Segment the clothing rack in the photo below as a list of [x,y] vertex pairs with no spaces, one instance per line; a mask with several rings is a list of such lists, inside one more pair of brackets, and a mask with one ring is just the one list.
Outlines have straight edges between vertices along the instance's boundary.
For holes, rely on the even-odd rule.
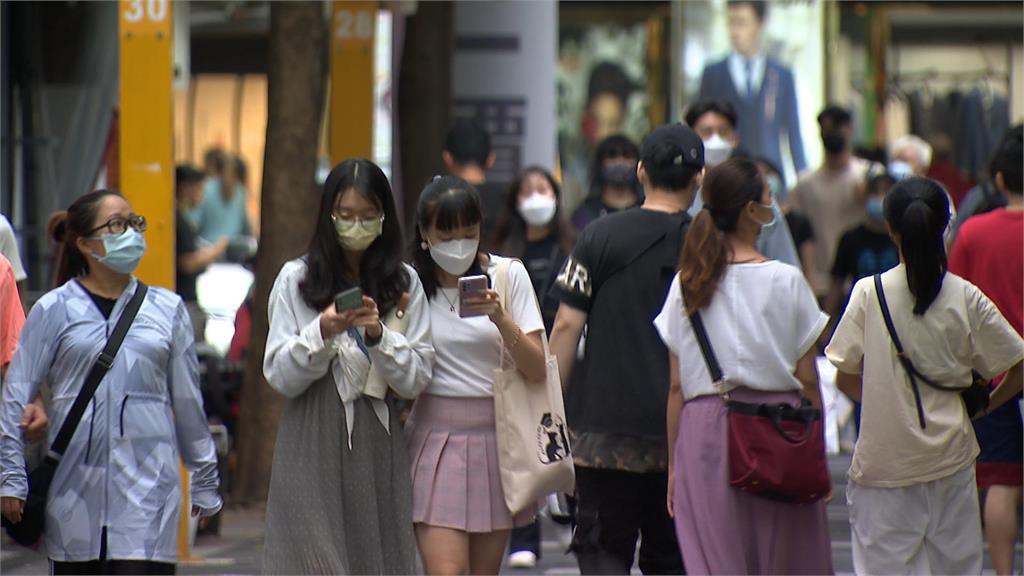
[[917,82],[926,82],[935,80],[957,82],[967,82],[985,80],[997,80],[1009,84],[1010,76],[1009,72],[1002,72],[990,69],[962,71],[948,71],[931,68],[922,70],[889,75],[890,82],[897,84],[904,82],[910,83]]

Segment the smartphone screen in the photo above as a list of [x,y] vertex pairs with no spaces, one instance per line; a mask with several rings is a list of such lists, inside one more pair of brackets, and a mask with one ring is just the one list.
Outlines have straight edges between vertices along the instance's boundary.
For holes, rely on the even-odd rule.
[[336,312],[342,312],[361,308],[363,304],[362,300],[363,296],[361,288],[357,287],[353,287],[336,295],[335,300],[335,306]]
[[465,312],[462,309],[462,303],[464,299],[481,296],[488,288],[488,280],[486,276],[482,275],[466,277],[459,279],[459,295],[460,309],[459,314],[461,318],[464,318],[483,315],[482,314]]

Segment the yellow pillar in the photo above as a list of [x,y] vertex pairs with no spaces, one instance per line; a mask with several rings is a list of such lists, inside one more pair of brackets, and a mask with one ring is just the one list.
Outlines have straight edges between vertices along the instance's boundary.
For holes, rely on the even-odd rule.
[[373,159],[374,78],[374,44],[376,25],[377,2],[335,0],[332,4],[331,47],[330,116],[330,134],[329,141],[331,161],[334,166],[347,158],[362,157]]
[[173,62],[172,53],[172,2],[168,0],[119,0],[120,72],[120,179],[122,191],[136,212],[147,217],[149,227],[146,233],[147,252],[135,274],[150,285],[174,289],[174,223],[172,91]]

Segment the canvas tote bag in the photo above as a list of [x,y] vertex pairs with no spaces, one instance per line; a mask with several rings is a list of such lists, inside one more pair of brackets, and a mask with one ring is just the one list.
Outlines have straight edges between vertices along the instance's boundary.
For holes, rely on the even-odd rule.
[[[555,492],[574,492],[575,478],[557,360],[550,352],[546,335],[542,334],[547,375],[543,382],[528,382],[517,369],[509,353],[503,348],[502,365],[495,371],[494,394],[498,456],[501,482],[507,506],[515,515]],[[511,310],[510,277],[511,260],[503,260],[497,267],[493,286],[505,310]]]

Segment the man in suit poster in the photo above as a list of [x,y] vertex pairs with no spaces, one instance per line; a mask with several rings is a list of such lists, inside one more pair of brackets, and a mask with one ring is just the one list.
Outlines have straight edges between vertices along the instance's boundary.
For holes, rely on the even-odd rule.
[[763,51],[763,39],[768,11],[768,2],[753,0],[728,0],[727,7],[729,39],[732,49],[730,53],[720,60],[706,66],[701,77],[698,100],[726,100],[736,109],[739,120],[738,132],[744,145],[753,156],[765,157],[779,166],[785,166],[783,155],[783,138],[788,144],[793,173],[798,174],[805,170],[807,164],[800,129],[799,109],[793,75],[789,68]]

